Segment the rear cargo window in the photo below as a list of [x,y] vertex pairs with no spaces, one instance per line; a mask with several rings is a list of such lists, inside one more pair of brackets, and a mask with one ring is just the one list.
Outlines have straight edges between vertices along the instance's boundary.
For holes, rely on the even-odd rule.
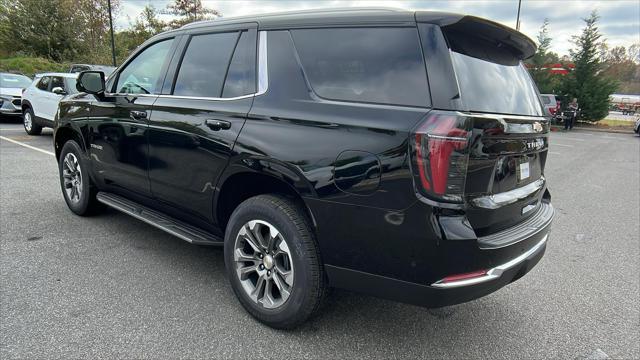
[[425,69],[416,28],[337,28],[335,29],[303,29],[291,31],[292,36],[306,75],[314,92],[321,97],[338,100],[414,106],[430,106],[430,100]]
[[525,115],[542,116],[543,114],[536,87],[527,71],[521,64],[513,50],[505,46],[501,47],[492,42],[467,34],[449,33],[447,38],[452,49],[452,58],[460,90],[461,99],[466,109],[473,111]]

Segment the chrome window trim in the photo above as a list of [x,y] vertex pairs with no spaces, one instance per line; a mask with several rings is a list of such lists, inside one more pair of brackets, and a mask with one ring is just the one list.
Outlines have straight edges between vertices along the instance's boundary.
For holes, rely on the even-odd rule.
[[255,96],[261,95],[267,92],[268,88],[268,76],[267,39],[267,31],[259,31],[258,36],[258,67],[257,65],[258,77],[257,92]]
[[228,101],[244,99],[262,95],[268,91],[268,78],[267,55],[267,31],[258,31],[258,66],[257,64],[258,77],[257,92],[250,94],[234,97],[225,98],[217,97],[209,97],[187,96],[163,94],[145,94],[123,93],[105,93],[106,96],[120,96],[143,97],[176,98],[175,99],[205,100],[222,101]]
[[448,289],[479,284],[496,279],[502,276],[503,273],[513,267],[525,261],[529,257],[536,253],[546,244],[549,235],[545,235],[539,242],[526,252],[511,260],[505,263],[488,270],[485,275],[473,278],[456,281],[446,282],[441,282],[444,280],[440,280],[430,285],[430,286],[442,289]]

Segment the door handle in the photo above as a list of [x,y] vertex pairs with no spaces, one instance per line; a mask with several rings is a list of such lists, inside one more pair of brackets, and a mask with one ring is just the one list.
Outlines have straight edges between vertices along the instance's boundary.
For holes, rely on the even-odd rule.
[[147,117],[147,112],[145,111],[137,111],[133,110],[135,111],[130,111],[130,114],[132,118],[137,119],[146,119]]
[[205,119],[205,124],[210,128],[215,131],[222,130],[230,129],[232,124],[228,121],[213,119],[207,119],[206,121]]

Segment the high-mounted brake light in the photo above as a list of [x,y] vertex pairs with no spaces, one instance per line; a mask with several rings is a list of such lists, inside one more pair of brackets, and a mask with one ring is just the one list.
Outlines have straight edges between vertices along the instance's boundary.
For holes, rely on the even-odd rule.
[[413,136],[414,176],[420,192],[428,197],[438,201],[461,202],[464,192],[468,160],[468,148],[471,120],[461,114],[449,112],[433,111],[427,117],[417,128]]

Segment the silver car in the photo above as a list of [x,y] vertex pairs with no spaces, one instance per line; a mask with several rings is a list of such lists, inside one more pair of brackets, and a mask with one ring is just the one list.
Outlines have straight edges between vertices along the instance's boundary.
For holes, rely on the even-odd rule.
[[0,115],[9,115],[20,116],[22,113],[21,105],[22,91],[30,85],[32,81],[29,77],[18,74],[4,73],[0,73]]

